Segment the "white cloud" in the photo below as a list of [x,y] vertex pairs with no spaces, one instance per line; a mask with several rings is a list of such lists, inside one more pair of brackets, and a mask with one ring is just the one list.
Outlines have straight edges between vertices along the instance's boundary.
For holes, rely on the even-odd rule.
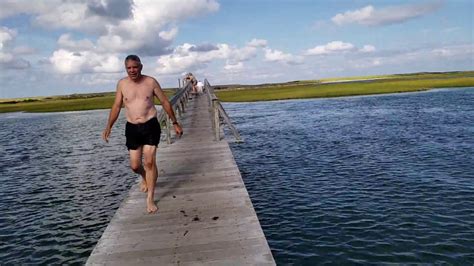
[[9,53],[4,53],[0,51],[0,64],[7,63],[11,62],[13,59],[13,55]]
[[214,44],[195,45],[187,43],[176,47],[171,54],[160,56],[157,61],[157,65],[156,72],[162,75],[167,75],[180,74],[184,72],[194,72],[198,69],[205,69],[209,63],[218,64],[219,61],[224,61],[223,70],[234,72],[244,70],[244,62],[249,61],[257,57],[258,54],[263,51],[264,60],[267,62],[279,62],[290,65],[303,64],[303,57],[297,56],[280,51],[267,48],[267,41],[260,39],[253,39],[247,43],[242,47],[234,47],[227,44]]
[[[74,40],[72,33],[63,34],[58,40],[59,49],[53,53],[49,60],[60,73],[80,73],[77,71],[115,71],[116,68],[108,65],[115,62],[116,54],[132,52],[143,55],[158,55],[170,53],[169,47],[178,33],[178,29],[175,25],[184,20],[219,10],[219,4],[214,0],[188,0],[184,5],[180,1],[124,0],[95,0],[81,1],[77,0],[65,1],[56,0],[42,1],[16,0],[3,0],[0,12],[0,19],[20,14],[31,15],[33,22],[38,26],[46,28],[70,29],[86,33],[92,33],[98,35],[95,41],[88,39]],[[102,60],[91,60],[94,62],[84,62],[85,58],[94,59],[94,55],[99,56]],[[0,42],[3,47],[8,40],[3,36],[4,40]],[[4,51],[2,59],[10,58]],[[68,64],[67,60],[72,60]]]
[[2,50],[10,43],[14,40],[17,34],[18,33],[14,30],[10,29],[6,27],[0,27],[0,50]]
[[81,77],[80,83],[90,85],[102,85],[115,84],[119,79],[123,77],[123,75],[122,74],[114,73],[94,73],[89,75],[85,75]]
[[6,27],[0,27],[0,67],[8,69],[25,69],[30,67],[30,62],[16,55],[19,54],[14,51],[18,48],[14,46],[15,39],[17,36],[17,31]]
[[359,51],[363,53],[370,53],[375,51],[377,49],[374,46],[370,45],[364,45],[363,48],[362,47]]
[[268,48],[266,49],[265,50],[265,60],[268,61],[283,61],[291,59],[291,54],[286,54],[281,51],[277,50],[273,50]]
[[334,41],[324,45],[320,45],[313,48],[309,49],[304,53],[307,55],[326,55],[330,54],[337,53],[352,51],[355,49],[354,45],[350,43],[346,43],[341,41]]
[[223,68],[228,70],[243,67],[243,62],[255,58],[258,52],[258,47],[262,47],[262,45],[266,45],[266,41],[253,39],[252,41],[248,42],[246,46],[240,48],[236,47],[232,47],[227,44],[214,44],[195,45],[187,43],[176,47],[171,54],[160,56],[157,61],[158,66],[156,69],[157,73],[164,74],[176,74],[188,71],[192,71],[200,67],[204,68],[209,62],[217,60],[225,60],[226,64]]
[[[105,29],[110,19],[104,15],[99,15],[95,12],[91,12],[91,4],[94,0],[83,1],[75,0],[70,1],[54,0],[41,1],[19,0],[2,0],[2,7],[0,10],[0,19],[21,14],[32,16],[32,21],[37,25],[46,28],[56,28],[79,29],[94,32],[99,32]],[[115,6],[121,0],[100,0],[105,4],[113,1]]]
[[400,23],[431,13],[439,9],[441,5],[440,1],[427,3],[397,6],[393,6],[377,9],[370,5],[357,10],[349,11],[335,15],[331,20],[334,24],[341,25],[355,23],[363,25],[375,26],[382,25]]
[[107,17],[121,19],[130,17],[133,1],[131,0],[87,0],[87,4],[88,12],[92,14],[98,15],[103,17]]
[[244,65],[243,62],[239,62],[236,64],[226,64],[224,67],[225,70],[231,71],[236,72],[234,71],[239,71],[243,69],[244,69]]
[[247,61],[252,58],[254,58],[257,54],[257,48],[253,46],[246,46],[241,48],[232,50],[229,56],[229,59],[234,62]]
[[455,65],[460,62],[465,62],[469,61],[474,62],[474,44],[463,44],[461,45],[451,45],[435,47],[408,50],[394,51],[380,51],[373,56],[367,55],[363,57],[348,60],[348,65],[352,66],[355,68],[366,68],[384,66],[384,67],[391,66],[410,66],[417,64],[431,65],[440,63],[446,65],[454,63]]
[[85,39],[77,41],[72,40],[71,35],[72,34],[64,34],[59,37],[58,42],[59,47],[70,50],[77,51],[91,50],[95,47],[91,40]]
[[26,55],[33,54],[37,52],[36,49],[33,48],[28,46],[18,46],[14,48],[13,47],[12,51],[14,54],[19,55]]
[[267,40],[261,39],[257,39],[255,38],[253,39],[249,42],[247,44],[248,46],[253,47],[266,47],[267,45]]
[[366,7],[353,11],[348,11],[342,14],[338,14],[331,19],[335,24],[340,25],[347,24],[355,22],[363,24],[365,23],[363,22],[369,19],[374,16],[373,15],[374,10],[373,6],[366,6]]
[[200,16],[218,10],[219,4],[213,0],[190,0],[183,4],[178,1],[165,1],[135,0],[130,18],[108,26],[107,33],[101,36],[98,40],[98,46],[103,48],[108,51],[122,52],[129,51],[133,51],[140,54],[157,55],[168,53],[167,48],[171,43],[179,30],[175,27],[168,31],[164,30],[170,25],[173,25],[182,20],[185,20],[195,16]]
[[159,33],[159,37],[167,41],[171,41],[175,38],[178,33],[178,29],[177,27],[173,27],[171,30],[167,31],[162,31]]
[[38,25],[45,28],[59,28],[76,29],[89,30],[94,33],[97,29],[105,27],[106,23],[101,17],[88,15],[87,10],[87,6],[85,3],[75,2],[63,2],[56,5],[50,5],[50,10],[45,10],[34,17],[34,22]]
[[348,68],[351,69],[368,69],[370,68],[377,67],[383,64],[383,60],[380,58],[359,58],[361,59],[353,60],[349,60],[347,63]]
[[[18,0],[16,4],[13,0],[11,5],[12,11],[10,15],[14,15],[22,13],[32,15],[32,21],[38,26],[49,29],[54,28],[61,28],[78,30],[83,32],[96,33],[105,33],[111,25],[116,25],[121,21],[131,17],[133,6],[133,0],[86,0],[88,1],[74,0],[65,1],[59,0],[38,1]],[[28,2],[29,6],[25,5],[24,2]]]
[[281,62],[289,64],[298,64],[302,63],[302,58],[298,56],[297,56],[274,49],[264,48],[265,54],[265,61],[274,62]]
[[59,73],[68,74],[73,74],[85,72],[102,72],[100,73],[109,72],[119,72],[123,70],[123,66],[121,60],[116,56],[104,54],[99,54],[92,52],[88,51],[80,52],[73,52],[61,49],[54,52],[50,60],[54,67]]
[[[125,0],[91,0],[87,1],[64,1],[47,11],[39,11],[34,20],[39,25],[46,27],[59,27],[84,31],[99,34],[95,41],[88,39],[74,40],[71,33],[63,34],[58,40],[59,49],[51,56],[50,61],[60,73],[79,73],[83,71],[112,72],[118,68],[109,65],[116,61],[117,54],[126,53],[140,54],[142,56],[152,56],[168,54],[171,52],[170,46],[180,30],[175,26],[179,21],[184,20],[218,10],[219,4],[214,0],[191,0],[183,4],[179,1]],[[176,61],[193,62],[191,58],[180,58]],[[102,60],[94,60],[96,55]],[[68,64],[67,60],[72,60]]]
[[156,71],[161,74],[176,74],[195,69],[197,66],[201,66],[215,59],[228,59],[231,49],[227,44],[220,44],[216,45],[217,49],[206,51],[196,51],[196,46],[188,43],[186,43],[175,48],[172,54],[160,56],[157,61],[158,66]]
[[0,19],[6,18],[12,16],[20,14],[34,14],[42,12],[46,12],[46,11],[51,9],[51,6],[55,6],[60,4],[60,0],[37,1],[25,0],[2,0],[2,7],[0,10]]
[[75,73],[80,73],[83,68],[83,65],[87,64],[87,59],[79,54],[75,54],[72,52],[65,50],[61,49],[56,51],[55,51],[50,59],[51,62],[54,66],[57,71],[61,73],[68,73],[66,74]]
[[439,48],[432,49],[429,53],[430,54],[434,56],[445,58],[471,58],[473,66],[474,64],[474,44],[469,44],[471,45],[456,45],[446,46]]

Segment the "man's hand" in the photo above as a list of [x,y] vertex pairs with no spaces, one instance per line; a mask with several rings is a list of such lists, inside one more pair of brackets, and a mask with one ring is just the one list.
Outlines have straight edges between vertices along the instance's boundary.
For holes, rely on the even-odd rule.
[[179,123],[174,123],[174,128],[177,136],[180,137],[183,135],[183,130],[181,126],[180,127]]
[[111,131],[111,129],[109,128],[105,128],[103,132],[102,135],[103,140],[107,142],[108,144],[108,139],[110,135]]

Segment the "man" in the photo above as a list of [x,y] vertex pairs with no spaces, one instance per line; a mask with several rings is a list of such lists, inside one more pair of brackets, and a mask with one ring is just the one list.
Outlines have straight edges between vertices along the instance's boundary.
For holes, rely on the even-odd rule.
[[190,72],[186,74],[186,78],[185,79],[190,82],[191,82],[192,86],[192,92],[193,94],[197,93],[197,87],[196,89],[197,81],[197,80],[192,73],[191,74]]
[[[161,103],[162,107],[167,113],[173,122],[174,128],[178,137],[184,133],[181,127],[178,123],[169,101],[156,80],[152,77],[141,74],[142,66],[140,58],[135,55],[128,55],[125,60],[125,66],[128,77],[123,78],[118,82],[116,91],[115,100],[110,112],[107,125],[102,134],[103,139],[107,142],[111,132],[111,129],[118,117],[123,103],[126,110],[126,118],[127,120],[125,132],[126,138],[126,145],[129,151],[131,169],[142,176],[142,181],[140,186],[140,190],[147,193],[146,205],[148,213],[154,213],[158,209],[154,201],[154,190],[158,174],[156,163],[156,153],[161,131],[159,123],[157,119],[157,111],[154,105],[154,97],[156,96]],[[142,155],[145,163],[142,166]]]

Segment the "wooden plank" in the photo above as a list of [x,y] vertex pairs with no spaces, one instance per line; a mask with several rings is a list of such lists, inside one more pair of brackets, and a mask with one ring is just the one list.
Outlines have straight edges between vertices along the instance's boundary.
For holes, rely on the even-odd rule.
[[215,141],[207,97],[201,95],[190,100],[185,115],[180,119],[185,133],[179,140],[172,134],[171,145],[163,141],[159,147],[157,157],[159,175],[155,193],[159,210],[156,214],[147,214],[145,206],[145,193],[140,192],[138,183],[134,185],[109,224],[87,261],[87,265],[220,265],[224,264],[239,265],[275,265],[273,257],[230,149],[226,141]]

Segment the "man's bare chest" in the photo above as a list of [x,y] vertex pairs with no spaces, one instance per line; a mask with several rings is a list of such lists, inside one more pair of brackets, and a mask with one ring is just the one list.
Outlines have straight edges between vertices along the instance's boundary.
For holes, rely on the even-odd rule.
[[152,101],[153,99],[153,90],[150,88],[143,87],[137,86],[130,86],[122,88],[123,98],[125,102],[142,101]]

